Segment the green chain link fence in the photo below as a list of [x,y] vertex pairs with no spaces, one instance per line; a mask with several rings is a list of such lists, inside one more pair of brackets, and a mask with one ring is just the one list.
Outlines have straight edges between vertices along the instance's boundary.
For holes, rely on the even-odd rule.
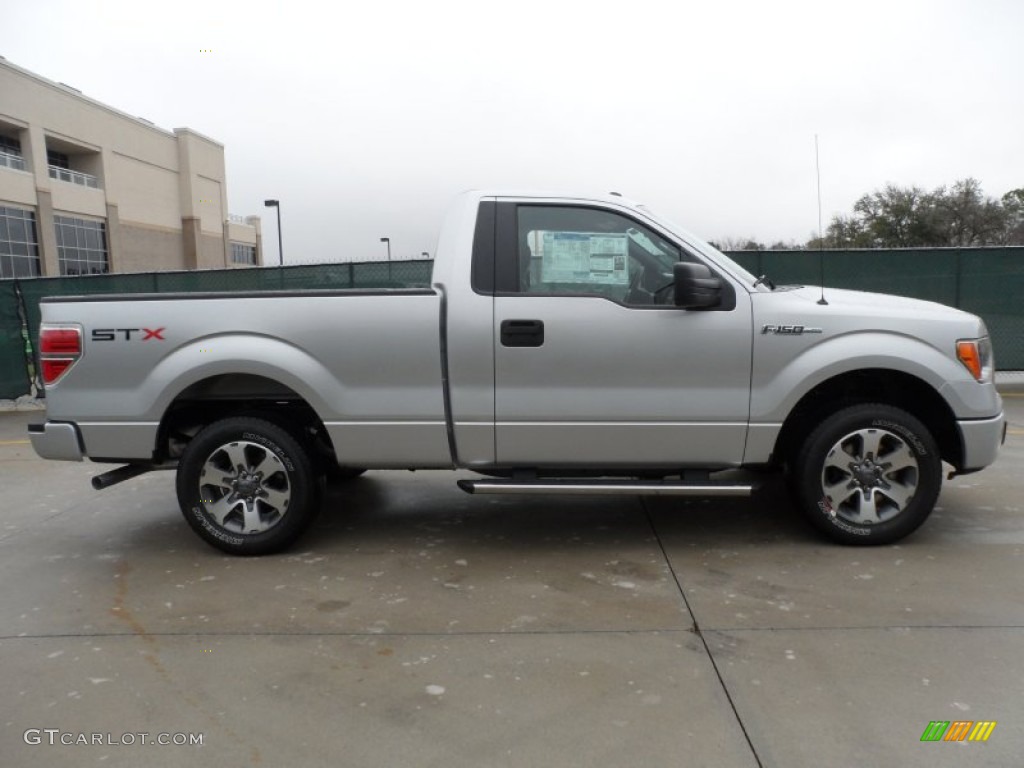
[[[818,285],[823,265],[825,286],[888,293],[940,302],[980,315],[989,327],[999,370],[1024,370],[1024,247],[994,248],[824,251],[741,251],[728,254],[753,274],[767,274],[776,284]],[[369,262],[258,268],[0,280],[0,399],[17,397],[30,391],[29,369],[33,360],[27,352],[22,317],[27,325],[28,338],[37,339],[40,320],[39,302],[44,296],[127,293],[220,292],[328,289],[425,287],[430,284],[432,261]]]
[[13,281],[0,281],[0,399],[15,398],[29,392],[30,382],[27,366],[26,345],[27,340],[24,334],[22,321],[19,311],[19,301],[16,291],[16,286]]

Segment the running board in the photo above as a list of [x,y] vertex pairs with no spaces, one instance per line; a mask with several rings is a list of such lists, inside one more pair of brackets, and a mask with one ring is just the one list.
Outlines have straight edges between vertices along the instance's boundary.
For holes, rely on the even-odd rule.
[[456,483],[464,491],[471,494],[502,494],[506,495],[539,494],[564,495],[626,495],[746,497],[752,494],[753,486],[748,484],[730,484],[710,483],[698,484],[675,481],[644,481],[609,479],[581,480],[566,480],[562,479],[521,481],[488,479],[484,480],[460,480]]

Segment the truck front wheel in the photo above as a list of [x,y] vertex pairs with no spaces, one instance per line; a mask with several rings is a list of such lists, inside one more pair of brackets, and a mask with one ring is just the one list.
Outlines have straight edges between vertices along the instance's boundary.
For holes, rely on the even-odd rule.
[[251,417],[233,417],[212,423],[199,432],[186,447],[177,469],[176,488],[180,507],[189,525],[207,542],[220,550],[237,555],[263,555],[283,550],[298,538],[313,520],[318,506],[317,481],[309,455],[285,429],[262,419]]
[[798,451],[792,470],[798,504],[813,525],[834,540],[844,544],[863,545],[887,544],[901,539],[919,527],[932,511],[941,487],[941,461],[935,440],[926,427],[912,415],[895,407],[879,404],[861,404],[842,409],[825,419],[807,438]]

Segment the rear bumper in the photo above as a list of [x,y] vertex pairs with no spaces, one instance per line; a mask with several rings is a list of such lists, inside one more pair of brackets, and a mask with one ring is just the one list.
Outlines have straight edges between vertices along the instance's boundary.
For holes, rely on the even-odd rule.
[[958,421],[963,447],[963,466],[960,471],[965,472],[975,471],[989,465],[995,461],[999,449],[1005,440],[1006,426],[1004,414],[1002,412],[992,419],[963,421]]
[[40,457],[53,460],[82,461],[84,456],[83,443],[77,426],[73,423],[48,421],[41,424],[29,424],[28,430],[33,448]]

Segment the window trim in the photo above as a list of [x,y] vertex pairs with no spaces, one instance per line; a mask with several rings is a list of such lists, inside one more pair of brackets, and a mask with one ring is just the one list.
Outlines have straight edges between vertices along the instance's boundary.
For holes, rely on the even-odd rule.
[[477,209],[477,217],[472,248],[471,263],[471,287],[476,294],[494,297],[496,286],[495,278],[496,266],[496,212],[498,204],[492,200],[481,200]]

